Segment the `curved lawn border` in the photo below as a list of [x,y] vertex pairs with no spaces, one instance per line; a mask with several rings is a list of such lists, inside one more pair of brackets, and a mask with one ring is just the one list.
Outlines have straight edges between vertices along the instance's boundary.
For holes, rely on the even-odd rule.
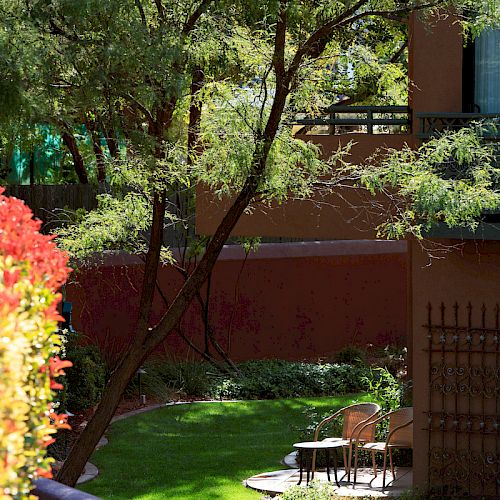
[[[187,404],[200,403],[241,402],[241,400],[201,400],[199,401],[187,401],[163,403],[151,405],[127,412],[123,414],[113,417],[110,424],[111,425],[116,422],[131,417],[166,407],[171,406]],[[87,462],[84,471],[78,480],[76,485],[80,485],[88,482],[94,479],[98,476],[99,472],[98,468],[94,464]],[[108,440],[104,434],[95,449],[96,450],[101,448],[108,444]]]

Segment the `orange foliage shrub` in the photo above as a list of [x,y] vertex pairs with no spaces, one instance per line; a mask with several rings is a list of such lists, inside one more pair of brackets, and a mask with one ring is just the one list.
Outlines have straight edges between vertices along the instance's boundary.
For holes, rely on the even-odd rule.
[[57,415],[52,406],[53,390],[61,387],[54,378],[64,373],[62,369],[72,363],[58,359],[60,340],[57,334],[57,322],[61,319],[56,310],[61,297],[56,291],[65,281],[69,272],[66,255],[55,247],[51,237],[40,234],[40,221],[33,220],[31,211],[22,201],[4,196],[0,187],[0,498],[29,498],[33,480],[41,476],[50,477],[50,459],[46,455],[46,448],[53,440],[53,435],[60,427],[67,427],[66,415]]

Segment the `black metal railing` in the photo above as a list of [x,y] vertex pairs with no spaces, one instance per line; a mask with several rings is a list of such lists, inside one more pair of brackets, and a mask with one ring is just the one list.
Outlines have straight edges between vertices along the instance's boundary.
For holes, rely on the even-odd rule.
[[289,124],[303,127],[295,133],[312,133],[320,135],[331,135],[347,133],[388,134],[411,133],[411,109],[406,106],[349,106],[333,105],[319,113],[317,117],[298,116]]
[[[500,114],[488,113],[425,113],[419,112],[415,114],[419,120],[420,124],[417,136],[421,139],[428,139],[444,131],[451,130],[457,130],[469,126],[475,122],[481,123],[486,122],[490,122],[495,123],[500,126]],[[496,131],[493,127],[487,134],[487,138],[496,139],[500,139],[500,127]]]

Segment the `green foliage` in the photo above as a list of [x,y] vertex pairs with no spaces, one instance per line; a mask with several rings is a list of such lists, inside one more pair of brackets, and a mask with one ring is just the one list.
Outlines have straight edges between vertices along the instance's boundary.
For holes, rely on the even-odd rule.
[[[218,399],[268,399],[345,394],[363,390],[366,386],[365,379],[368,375],[368,369],[364,367],[339,364],[302,363],[279,360],[265,360],[242,362],[237,365],[239,373],[232,375],[216,373],[207,363],[175,363],[159,359],[145,363],[146,374],[142,378],[143,387],[150,395],[167,399],[175,398],[175,393],[197,397],[208,397]],[[136,380],[129,391],[136,392]]]
[[[212,382],[212,376],[208,365],[204,363],[184,362],[176,363],[160,359],[155,359],[145,363],[144,368],[146,373],[142,375],[141,382],[144,391],[149,395],[166,400],[171,400],[177,395],[181,394],[193,397],[206,397],[210,391],[210,386]],[[135,392],[137,395],[137,380],[133,380],[128,392]]]
[[401,407],[405,393],[405,386],[397,380],[395,376],[392,375],[388,369],[380,367],[378,368],[370,369],[369,374],[364,380],[367,384],[369,393],[381,404],[383,412],[391,411]]
[[[271,107],[271,101],[265,101],[259,95],[260,89],[254,85],[241,89],[229,84],[218,82],[211,87],[207,85],[207,96],[204,106],[204,117],[201,124],[200,143],[204,145],[203,154],[197,158],[197,170],[199,179],[211,187],[220,197],[233,193],[241,188],[254,167],[255,153],[260,146],[256,140],[256,136],[262,128]],[[259,198],[263,201],[277,200],[279,203],[291,196],[301,198],[310,196],[315,182],[322,176],[329,174],[334,163],[341,162],[348,153],[348,148],[338,150],[327,163],[319,159],[319,147],[294,138],[289,128],[282,128],[272,144],[266,164],[266,169],[259,185]]]
[[365,351],[361,348],[357,346],[352,345],[348,345],[335,354],[335,362],[339,364],[345,364],[356,365],[361,366],[366,364],[366,355]]
[[74,220],[58,230],[58,246],[64,249],[75,259],[84,260],[89,258],[92,254],[106,250],[125,250],[135,254],[144,251],[145,245],[144,233],[150,225],[150,207],[147,199],[137,194],[129,193],[121,199],[105,194],[97,196],[98,208],[87,213],[78,212]]
[[478,126],[453,132],[448,131],[424,144],[416,150],[406,147],[400,151],[392,150],[378,158],[380,166],[371,165],[360,170],[356,167],[361,176],[361,184],[373,192],[392,190],[396,190],[399,206],[390,219],[379,227],[379,234],[395,240],[410,233],[421,238],[424,231],[430,229],[434,223],[442,222],[451,227],[464,226],[474,230],[477,226],[484,212],[498,208],[500,204],[500,195],[497,190],[500,177],[500,169],[496,160],[498,149],[497,143],[484,141],[485,134],[491,133],[491,127]]
[[335,489],[332,483],[319,482],[318,480],[312,480],[307,487],[299,486],[293,486],[286,489],[284,493],[277,497],[282,500],[330,500],[335,497]]
[[98,347],[94,345],[78,345],[78,339],[73,339],[66,344],[66,358],[72,362],[74,365],[66,370],[66,382],[63,403],[65,409],[75,412],[93,407],[98,403],[106,381],[106,367],[100,351]]
[[212,387],[211,393],[214,398],[223,399],[268,399],[341,394],[359,391],[363,389],[363,376],[366,376],[366,369],[361,367],[354,367],[347,365],[297,363],[278,360],[262,360],[245,362],[238,365],[241,375],[225,378]]

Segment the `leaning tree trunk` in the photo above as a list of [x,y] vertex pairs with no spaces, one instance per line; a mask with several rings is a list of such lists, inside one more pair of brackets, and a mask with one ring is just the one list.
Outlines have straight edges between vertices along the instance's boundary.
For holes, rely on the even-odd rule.
[[[254,157],[254,175],[250,175],[241,191],[211,239],[201,260],[183,286],[158,325],[153,328],[147,328],[155,289],[161,244],[161,230],[163,222],[165,197],[163,200],[163,211],[157,206],[159,201],[155,200],[150,246],[146,260],[143,286],[141,294],[140,315],[135,337],[132,344],[126,352],[111,375],[95,413],[75,443],[68,457],[58,475],[57,480],[67,485],[74,486],[96,446],[111,420],[126,387],[147,355],[164,340],[167,335],[173,331],[189,305],[198,292],[212,270],[225,243],[243,212],[257,192],[258,180],[264,170],[271,143],[277,131],[278,118],[275,126],[269,129],[270,133],[262,149],[258,147]],[[286,93],[283,97],[283,108],[286,97]]]
[[[257,184],[254,177],[249,179],[213,236],[202,259],[173,301],[166,314],[158,326],[149,331],[143,320],[139,321],[140,325],[133,342],[111,375],[95,413],[77,440],[57,477],[58,481],[71,486],[75,485],[86,463],[111,420],[127,385],[134,375],[144,359],[176,326],[190,303],[210,273],[225,242],[239,218],[256,193]],[[141,318],[149,317],[153,296],[143,287],[141,306]],[[146,264],[146,269],[154,264],[154,258],[158,266],[157,255],[151,244]],[[144,280],[151,284],[151,279],[145,273]],[[155,241],[154,244],[161,248],[161,242]],[[156,281],[157,270],[152,270]],[[156,211],[156,218],[160,214]],[[155,285],[153,281],[153,293]]]
[[[146,356],[166,338],[174,329],[210,274],[225,243],[242,214],[256,195],[260,179],[264,173],[270,149],[276,135],[289,91],[289,85],[296,71],[284,72],[285,54],[286,0],[281,0],[281,10],[277,25],[273,63],[276,73],[277,86],[275,96],[264,131],[258,134],[252,163],[253,168],[243,187],[207,245],[205,253],[172,302],[166,313],[155,327],[149,328],[148,323],[156,284],[163,227],[165,197],[163,195],[163,213],[159,206],[159,198],[155,197],[150,245],[146,259],[144,279],[141,295],[139,318],[135,336],[130,346],[111,375],[100,402],[92,418],[75,443],[57,478],[61,482],[71,486],[75,484],[97,444],[110,422],[128,383],[132,378]],[[169,123],[176,101],[171,101],[171,105],[158,122],[164,124]],[[156,137],[163,137],[160,132]]]

